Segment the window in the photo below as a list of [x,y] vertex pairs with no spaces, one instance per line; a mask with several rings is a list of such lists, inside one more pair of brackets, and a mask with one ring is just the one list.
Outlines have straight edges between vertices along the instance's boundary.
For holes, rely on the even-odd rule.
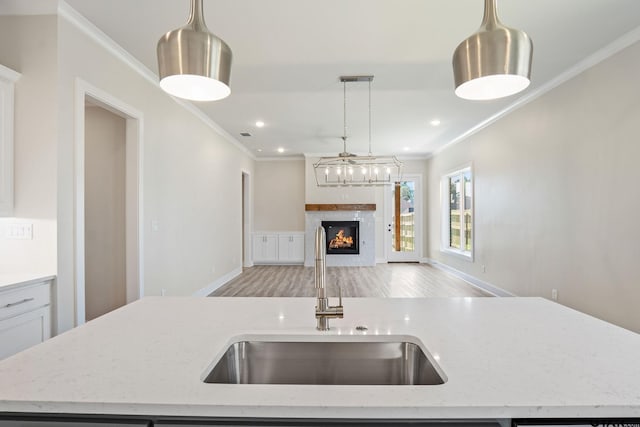
[[443,176],[442,181],[442,192],[443,196],[442,205],[443,216],[442,239],[442,250],[450,252],[472,259],[473,247],[473,195],[472,174],[471,167],[467,167]]

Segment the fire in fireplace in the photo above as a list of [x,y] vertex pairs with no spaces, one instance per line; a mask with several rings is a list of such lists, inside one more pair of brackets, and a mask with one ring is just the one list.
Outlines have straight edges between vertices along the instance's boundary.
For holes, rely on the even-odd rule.
[[322,226],[324,227],[326,234],[326,249],[327,254],[359,254],[359,221],[322,221]]

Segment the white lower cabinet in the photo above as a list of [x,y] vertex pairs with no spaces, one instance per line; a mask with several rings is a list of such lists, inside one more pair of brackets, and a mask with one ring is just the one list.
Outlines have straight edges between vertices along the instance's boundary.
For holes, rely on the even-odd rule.
[[282,262],[286,262],[299,263],[304,262],[304,235],[298,234],[294,234],[290,235],[279,235],[278,246],[278,260]]
[[304,232],[277,232],[275,233],[255,233],[253,237],[253,261],[257,264],[296,264],[304,262]]
[[41,283],[27,285],[0,292],[0,359],[5,358],[42,342],[51,337],[51,284],[49,280]]
[[259,263],[264,263],[277,262],[278,258],[278,234],[255,234],[253,240],[253,261]]

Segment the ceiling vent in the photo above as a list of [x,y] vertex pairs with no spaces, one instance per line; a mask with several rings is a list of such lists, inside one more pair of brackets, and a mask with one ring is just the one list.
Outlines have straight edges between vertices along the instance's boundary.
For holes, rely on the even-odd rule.
[[244,137],[248,137],[253,136],[248,132],[241,132],[240,135]]

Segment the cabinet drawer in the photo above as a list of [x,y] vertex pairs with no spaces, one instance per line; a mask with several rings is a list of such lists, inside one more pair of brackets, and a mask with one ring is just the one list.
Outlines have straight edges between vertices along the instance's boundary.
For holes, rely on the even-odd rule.
[[26,286],[22,288],[14,289],[0,293],[0,319],[4,319],[12,317],[50,304],[51,300],[51,291],[49,282],[43,282],[38,284]]

